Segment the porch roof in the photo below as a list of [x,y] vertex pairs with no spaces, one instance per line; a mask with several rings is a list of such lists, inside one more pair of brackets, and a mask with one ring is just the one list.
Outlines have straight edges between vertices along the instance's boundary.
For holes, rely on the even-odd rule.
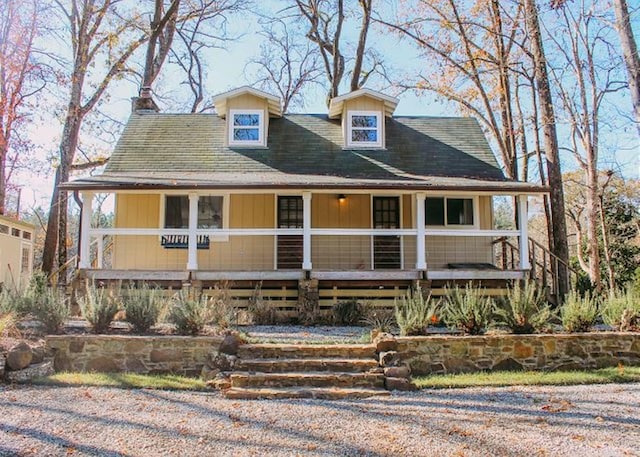
[[181,114],[137,113],[132,115],[102,175],[84,178],[65,184],[62,188],[92,190],[194,188],[308,188],[454,190],[543,193],[547,188],[535,184],[506,180],[477,121],[471,118],[415,117],[394,117],[385,119],[386,149],[344,149],[343,131],[339,120],[329,119],[327,115],[289,115],[269,121],[267,148],[248,148],[225,146],[225,121],[214,114]]

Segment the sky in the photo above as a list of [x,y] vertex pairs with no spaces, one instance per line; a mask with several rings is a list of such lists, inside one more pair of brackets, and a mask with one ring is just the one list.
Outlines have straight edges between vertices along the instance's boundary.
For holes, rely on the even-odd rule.
[[[247,71],[246,62],[257,55],[262,37],[256,33],[260,28],[255,16],[247,14],[229,20],[229,33],[239,37],[226,43],[225,49],[212,49],[207,56],[207,89],[210,94],[217,94],[241,85],[251,84],[255,78]],[[53,184],[54,169],[47,161],[48,157],[54,156],[59,143],[63,117],[63,109],[52,112],[43,112],[38,114],[30,132],[31,138],[38,147],[39,160],[44,164],[37,175],[23,174],[17,177],[16,183],[22,187],[22,209],[40,206],[47,207]],[[640,178],[640,149],[635,128],[629,120],[625,121],[623,116],[632,111],[626,90],[615,103],[619,105],[621,117],[614,125],[602,127],[606,149],[616,151],[614,156],[603,157],[603,161],[616,162],[615,166],[627,177]],[[425,64],[424,59],[418,57],[416,51],[406,42],[398,43],[396,37],[375,29],[369,37],[369,44],[378,50],[397,74],[409,78]],[[413,92],[404,92],[399,95],[399,102],[395,115],[458,116],[455,106],[437,100],[433,95],[427,94],[420,96]],[[131,110],[131,97],[137,94],[137,86],[129,81],[123,80],[113,85],[108,102],[102,108],[109,116],[121,122],[125,121]],[[183,75],[167,66],[167,71],[159,79],[158,91],[179,97],[183,90]],[[326,92],[321,88],[308,90],[304,110],[313,113],[324,113],[327,109],[325,103]],[[257,3],[268,12],[276,10],[282,2],[277,0]],[[112,149],[116,138],[95,145],[105,151]],[[563,164],[565,170],[575,167],[573,161],[565,157]],[[59,54],[65,54],[60,43],[47,46],[54,46],[53,51]],[[345,41],[355,38],[352,29],[348,28],[345,34]],[[640,27],[638,17],[633,22],[637,32]],[[560,135],[567,128],[559,125]],[[394,90],[389,88],[390,94],[395,95]],[[160,99],[159,104],[166,109]]]

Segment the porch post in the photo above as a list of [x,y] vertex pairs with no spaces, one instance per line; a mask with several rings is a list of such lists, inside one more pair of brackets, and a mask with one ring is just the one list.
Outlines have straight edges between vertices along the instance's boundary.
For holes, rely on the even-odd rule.
[[199,198],[198,194],[190,193],[189,196],[189,208],[188,231],[189,229],[188,238],[188,253],[187,270],[198,270],[197,255],[197,233],[196,233],[198,221],[198,202]]
[[311,202],[312,194],[308,191],[302,192],[303,202],[303,260],[302,269],[308,271],[312,269],[311,254]]
[[425,231],[425,203],[426,195],[423,191],[419,193],[416,193],[416,219],[415,221],[417,233],[416,246],[416,269],[423,271],[427,268],[426,264]]
[[528,199],[527,195],[518,195],[517,200],[518,204],[519,240],[520,262],[520,269],[525,270],[529,270],[531,267],[529,256],[528,229]]
[[80,244],[80,251],[79,268],[84,269],[88,269],[91,267],[90,256],[90,234],[92,210],[92,202],[94,194],[91,192],[81,192],[82,204],[81,225]]

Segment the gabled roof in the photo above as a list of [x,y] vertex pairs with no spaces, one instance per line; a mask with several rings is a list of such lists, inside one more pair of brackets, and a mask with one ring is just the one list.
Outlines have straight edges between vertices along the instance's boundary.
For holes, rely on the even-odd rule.
[[276,117],[282,117],[282,106],[281,99],[278,97],[263,91],[247,86],[243,86],[214,96],[213,101],[217,114],[223,118],[226,117],[227,109],[227,100],[244,94],[249,94],[267,100],[268,106],[269,114]]
[[398,99],[376,91],[367,88],[363,88],[344,95],[333,98],[330,100],[329,109],[329,118],[332,119],[340,118],[342,115],[344,102],[348,100],[360,97],[365,96],[384,102],[385,110],[385,115],[391,117],[399,101]]
[[212,114],[168,114],[142,113],[131,116],[102,176],[85,178],[63,186],[68,189],[165,188],[324,188],[365,189],[370,188],[440,190],[468,190],[544,192],[544,188],[532,184],[506,180],[477,121],[471,118],[411,117],[386,118],[386,149],[345,149],[340,120],[329,119],[327,115],[286,115],[270,122],[267,148],[230,147],[225,145],[225,121]]

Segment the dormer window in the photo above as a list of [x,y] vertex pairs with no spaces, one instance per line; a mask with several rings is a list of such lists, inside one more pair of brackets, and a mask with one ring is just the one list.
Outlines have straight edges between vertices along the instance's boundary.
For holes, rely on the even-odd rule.
[[349,111],[347,122],[347,146],[360,147],[382,147],[381,122],[381,113],[377,111]]
[[250,110],[248,109],[236,110],[231,109],[229,113],[229,146],[265,146],[264,135],[264,110]]

